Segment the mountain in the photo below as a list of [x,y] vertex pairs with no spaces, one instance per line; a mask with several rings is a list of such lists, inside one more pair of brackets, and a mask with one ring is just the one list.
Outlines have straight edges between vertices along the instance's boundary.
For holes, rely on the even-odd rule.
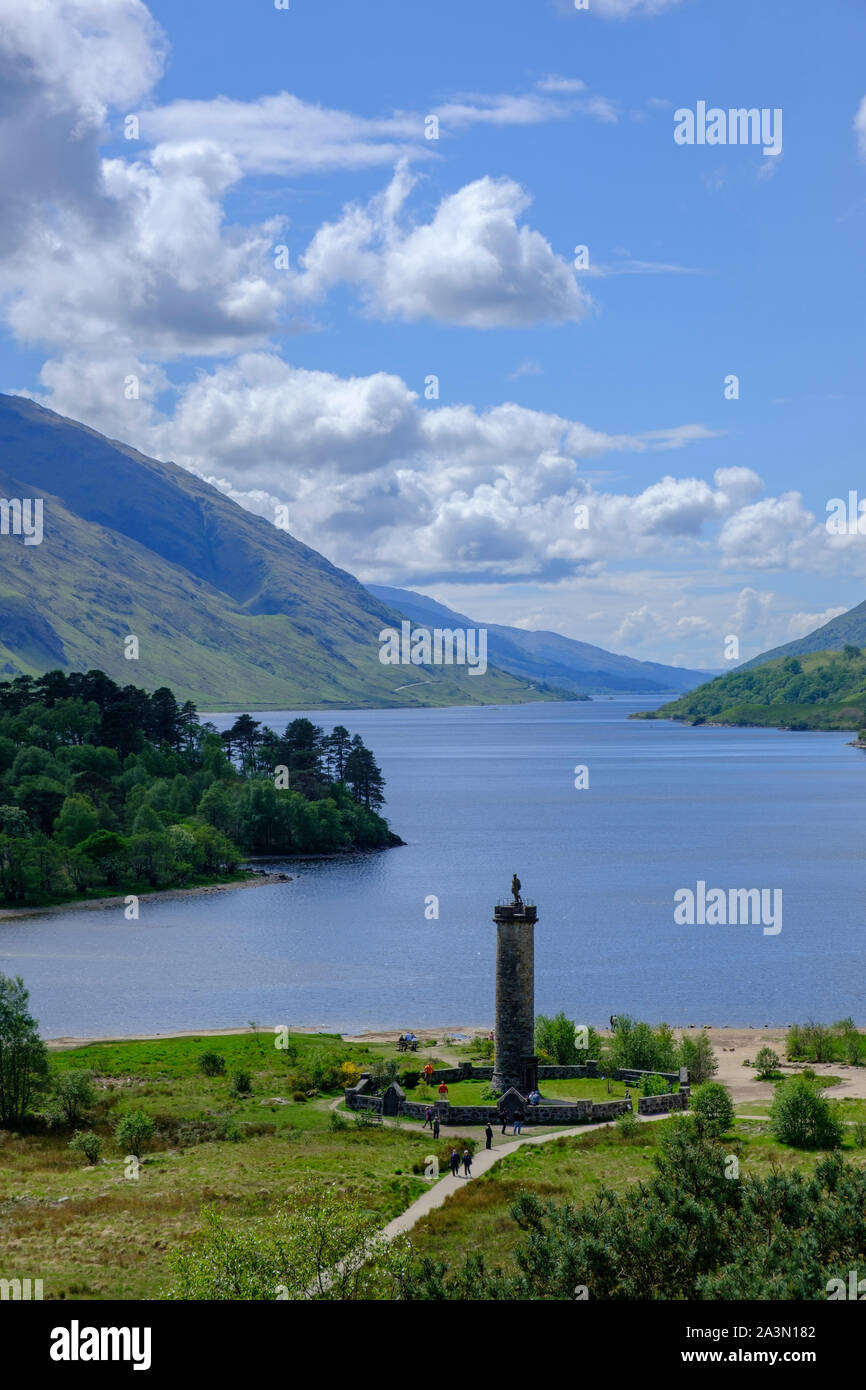
[[706,680],[712,672],[673,667],[614,654],[598,647],[545,630],[534,631],[493,624],[481,624],[413,591],[370,584],[369,593],[398,609],[418,625],[446,627],[484,626],[488,632],[488,659],[505,671],[527,680],[549,683],[578,695],[602,695],[620,693],[656,694],[687,690]]
[[752,725],[800,730],[859,730],[866,724],[866,657],[853,645],[845,652],[822,651],[801,656],[778,657],[759,667],[740,667],[651,712],[631,717],[675,719],[694,724]]
[[[400,619],[355,579],[272,523],[248,512],[187,470],[152,458],[19,396],[0,395],[0,495],[6,499],[44,499],[43,543],[26,545],[20,535],[0,535],[0,679],[23,673],[100,668],[117,681],[153,688],[164,685],[205,709],[400,706],[509,703],[554,696],[532,688],[532,682],[489,667],[485,675],[470,675],[466,667],[401,668],[380,663],[378,633]],[[123,641],[128,634],[139,637],[139,659],[126,660]]]
[[739,669],[750,669],[781,657],[798,656],[821,651],[839,651],[847,644],[866,647],[866,602],[863,602],[803,637],[768,651],[745,662]]

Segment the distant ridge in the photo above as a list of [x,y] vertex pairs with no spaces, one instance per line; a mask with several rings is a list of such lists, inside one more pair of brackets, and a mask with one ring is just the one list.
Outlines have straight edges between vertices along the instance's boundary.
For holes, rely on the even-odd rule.
[[780,657],[801,656],[820,651],[840,651],[847,644],[861,647],[866,645],[866,600],[855,607],[840,615],[803,637],[763,653],[742,664],[739,669],[748,669],[759,666]]
[[399,609],[416,623],[443,626],[483,626],[487,628],[489,660],[505,671],[530,681],[542,681],[570,691],[576,695],[604,695],[621,693],[656,694],[686,691],[712,677],[714,672],[668,666],[615,654],[598,647],[548,631],[535,631],[487,623],[479,623],[415,591],[370,584],[369,591],[374,597]]

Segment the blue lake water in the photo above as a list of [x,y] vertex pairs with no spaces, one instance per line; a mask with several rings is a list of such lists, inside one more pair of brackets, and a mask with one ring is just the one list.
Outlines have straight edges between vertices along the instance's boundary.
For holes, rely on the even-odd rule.
[[[666,722],[627,721],[627,714],[653,701],[623,700],[465,709],[309,713],[320,724],[344,723],[373,749],[387,778],[387,815],[406,847],[338,861],[280,861],[294,882],[170,902],[142,900],[140,921],[127,923],[119,909],[80,911],[0,922],[0,971],[24,976],[44,1036],[135,1033],[282,1023],[347,1030],[492,1023],[495,940],[491,909],[518,872],[526,898],[536,901],[536,1009],[599,1024],[615,1011],[683,1025],[777,1025],[809,1017],[866,1021],[863,984],[866,949],[866,763],[845,734],[683,727]],[[782,889],[783,931],[767,936],[759,925],[681,926],[674,923],[674,892],[703,879],[709,887]],[[574,789],[574,768],[589,767],[589,789]],[[428,894],[439,897],[439,920],[424,918]],[[281,731],[291,715],[256,715]],[[234,716],[210,716],[224,728]]]

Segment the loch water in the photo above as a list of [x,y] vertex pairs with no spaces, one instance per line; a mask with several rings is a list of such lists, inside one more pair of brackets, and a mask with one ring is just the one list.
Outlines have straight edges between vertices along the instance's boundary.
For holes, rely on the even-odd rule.
[[[503,707],[306,712],[327,729],[342,722],[372,748],[387,779],[387,817],[407,844],[392,850],[332,860],[280,860],[268,865],[292,874],[292,882],[168,901],[142,899],[139,922],[127,922],[120,908],[62,912],[0,922],[0,972],[23,976],[44,1037],[122,1035],[279,1023],[340,1031],[490,1023],[493,1016],[494,906],[518,872],[525,897],[536,902],[536,1009],[600,1025],[615,1011],[682,1025],[781,1025],[810,1016],[830,1021],[849,1015],[865,1025],[866,897],[866,759],[845,734],[681,726],[626,718],[661,701],[622,699]],[[673,894],[700,881],[710,887],[782,890],[782,931],[770,936],[758,925],[676,925]],[[297,714],[255,713],[279,732]],[[575,788],[577,767],[587,767],[589,787]],[[212,715],[220,729],[233,722],[233,715]]]

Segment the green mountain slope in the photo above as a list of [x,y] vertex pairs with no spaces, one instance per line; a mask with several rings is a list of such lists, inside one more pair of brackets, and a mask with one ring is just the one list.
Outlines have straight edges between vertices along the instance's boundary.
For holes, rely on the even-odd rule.
[[[556,696],[491,667],[485,675],[470,675],[466,667],[407,668],[380,664],[378,634],[396,615],[349,575],[287,533],[248,512],[184,469],[150,458],[21,397],[0,395],[0,496],[44,498],[43,544],[25,546],[20,536],[0,536],[0,676],[100,667],[116,680],[153,689],[164,684],[206,709],[389,706],[508,703]],[[124,659],[124,637],[139,637],[139,660]]]
[[866,602],[863,602],[803,637],[768,651],[744,663],[740,669],[750,669],[780,657],[801,656],[816,652],[839,651],[847,644],[866,646]]
[[822,651],[804,656],[779,658],[752,669],[740,668],[705,684],[656,710],[631,717],[676,719],[694,724],[703,723],[762,726],[792,729],[857,730],[866,725],[866,657],[853,645],[842,652]]

